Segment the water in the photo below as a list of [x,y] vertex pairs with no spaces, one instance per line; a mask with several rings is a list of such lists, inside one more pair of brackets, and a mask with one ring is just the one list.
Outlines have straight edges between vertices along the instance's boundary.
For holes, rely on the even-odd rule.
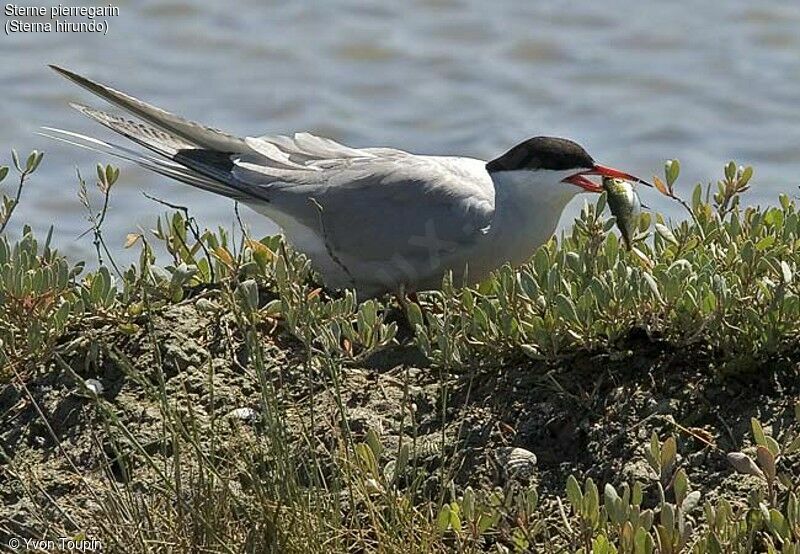
[[[423,153],[458,154],[490,158],[530,135],[551,134],[577,139],[598,161],[647,176],[660,173],[664,159],[676,157],[682,161],[684,194],[695,182],[716,179],[728,159],[756,165],[756,177],[749,203],[772,202],[781,191],[796,195],[800,164],[800,3],[789,1],[672,2],[646,5],[630,0],[559,3],[464,0],[428,0],[413,2],[344,1],[306,2],[140,0],[119,2],[120,15],[110,20],[109,36],[82,34],[0,35],[0,151],[45,149],[44,165],[26,192],[11,232],[27,221],[42,233],[52,224],[61,250],[80,258],[91,255],[91,240],[76,238],[88,226],[76,193],[75,167],[91,177],[98,156],[35,136],[38,126],[47,125],[110,136],[67,106],[67,101],[104,105],[44,67],[53,62],[89,75],[177,113],[241,134],[287,133],[307,129],[356,146],[388,145]],[[204,225],[231,227],[235,222],[232,202],[122,164],[124,174],[113,195],[106,231],[111,244],[121,246],[126,233],[151,227],[163,208],[142,196],[142,191],[188,207]],[[673,202],[648,193],[644,201],[652,208],[681,218]],[[254,213],[241,212],[257,235],[275,230]],[[561,225],[568,223],[582,204],[578,199],[566,211]]]

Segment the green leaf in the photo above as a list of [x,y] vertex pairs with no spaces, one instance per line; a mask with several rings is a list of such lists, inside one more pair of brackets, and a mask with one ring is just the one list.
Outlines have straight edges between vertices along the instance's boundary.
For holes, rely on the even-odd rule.
[[631,504],[635,506],[640,506],[642,502],[643,498],[643,487],[640,481],[636,481],[634,484],[631,497]]
[[676,474],[674,480],[674,489],[676,504],[681,505],[686,497],[688,490],[688,480],[685,471],[681,468]]
[[724,171],[726,179],[730,181],[733,181],[736,175],[736,165],[734,161],[730,161],[726,166]]
[[610,483],[606,483],[604,487],[604,505],[608,506],[617,502],[620,498],[615,488]]
[[740,179],[739,177],[738,187],[743,187],[747,185],[752,177],[753,173],[753,168],[750,166],[748,166],[743,169]]
[[575,305],[571,299],[560,292],[555,299],[556,306],[559,314],[568,321],[573,322],[577,322],[579,319]]
[[797,452],[800,448],[800,435],[797,435],[785,449],[785,454],[791,454]]
[[380,439],[378,435],[374,430],[375,429],[370,428],[367,433],[365,438],[366,442],[369,446],[373,453],[376,459],[380,458],[383,451],[383,447],[381,443]]
[[437,517],[437,528],[440,533],[444,533],[449,527],[451,522],[450,505],[445,503],[442,507]]
[[538,506],[539,497],[536,488],[532,487],[526,491],[525,496],[525,508],[527,514],[534,514]]
[[460,516],[459,511],[459,505],[455,503],[451,503],[450,510],[450,518],[449,523],[451,528],[458,534],[460,534],[462,530],[462,525]]
[[678,241],[672,232],[667,226],[660,223],[655,223],[655,230],[664,240],[677,246],[679,243]]
[[668,187],[671,189],[678,177],[680,172],[680,162],[676,159],[668,160],[665,164],[665,176]]
[[394,475],[395,479],[396,479],[405,472],[410,455],[410,446],[406,443],[401,446],[399,450],[395,463],[395,468]]
[[650,213],[646,211],[642,212],[639,218],[639,222],[638,229],[640,233],[644,233],[649,229],[652,217]]
[[781,540],[785,540],[789,539],[792,531],[785,517],[777,510],[773,508],[769,510],[769,519],[768,524],[773,533],[778,536]]
[[584,506],[583,506],[586,517],[594,524],[599,520],[599,493],[597,487],[591,478],[588,478],[585,484],[585,490],[583,502]]
[[756,444],[762,446],[766,447],[767,445],[765,434],[762,426],[758,419],[754,418],[751,418],[751,426],[754,439]]
[[597,536],[594,540],[592,544],[592,554],[609,554],[612,552],[611,548],[613,548],[610,544],[607,537],[602,534]]
[[409,302],[407,305],[407,316],[410,324],[412,328],[416,328],[418,326],[424,327],[424,321],[421,309],[417,303],[413,302]]
[[19,173],[23,173],[23,169],[22,169],[17,151],[13,148],[11,152],[12,154],[12,161],[14,166]]
[[661,462],[661,448],[659,439],[656,433],[654,431],[651,435],[650,446],[648,453],[648,460],[652,468],[655,472],[660,474],[662,465]]
[[567,497],[575,512],[578,513],[583,504],[583,494],[580,489],[580,486],[576,478],[572,474],[567,478],[566,489]]
[[[254,279],[248,279],[248,280],[241,282],[236,289],[243,303],[243,307],[248,311],[253,311],[258,309],[259,301],[259,296],[258,285]],[[185,280],[181,281],[180,286],[182,286],[194,273],[187,274]]]
[[26,164],[26,170],[28,173],[32,173],[36,171],[41,162],[43,158],[44,153],[34,150],[30,154]]
[[773,235],[767,235],[758,241],[755,246],[758,251],[763,251],[771,247],[775,244],[776,240]]
[[481,535],[491,528],[495,526],[499,521],[502,514],[498,509],[492,508],[490,512],[488,513],[481,514],[477,526],[478,534]]
[[378,477],[378,470],[377,461],[370,446],[365,443],[360,443],[355,446],[356,453],[363,464],[363,467],[373,476]]
[[670,536],[675,529],[675,517],[674,508],[672,504],[666,503],[662,505],[660,517],[661,524]]
[[598,216],[603,213],[606,207],[607,203],[607,194],[604,190],[600,195],[596,204],[596,212],[595,212]]
[[119,174],[119,170],[114,168],[111,164],[105,166],[105,179],[109,186],[113,185],[117,179]]
[[692,210],[696,212],[702,203],[702,184],[697,184],[694,189],[692,196]]
[[773,456],[776,457],[780,454],[780,446],[776,440],[767,434],[766,439],[766,446]]
[[461,506],[464,517],[467,521],[472,521],[474,516],[475,508],[475,494],[473,489],[471,486],[467,486],[463,494]]
[[710,533],[708,537],[708,542],[707,547],[709,554],[722,554],[723,550],[722,546],[719,541],[719,540],[714,533]]
[[652,275],[644,271],[642,274],[644,280],[650,289],[656,299],[660,304],[664,304],[664,301],[659,291],[658,286],[655,280]]
[[674,436],[670,436],[663,442],[661,453],[661,462],[662,472],[674,466],[677,454],[677,445]]
[[[646,530],[642,527],[638,527],[635,533],[634,540],[634,550],[635,554],[648,554],[653,551],[652,544],[652,538]],[[650,546],[648,549],[648,542]]]

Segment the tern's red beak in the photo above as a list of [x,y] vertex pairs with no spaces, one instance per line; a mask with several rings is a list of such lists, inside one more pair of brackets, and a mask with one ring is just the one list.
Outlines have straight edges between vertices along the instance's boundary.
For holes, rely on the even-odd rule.
[[606,166],[595,164],[592,169],[579,172],[562,180],[569,183],[579,186],[587,191],[600,193],[604,190],[602,186],[590,180],[587,176],[594,175],[598,175],[604,177],[616,178],[639,183],[652,187],[653,185],[642,179],[617,169]]

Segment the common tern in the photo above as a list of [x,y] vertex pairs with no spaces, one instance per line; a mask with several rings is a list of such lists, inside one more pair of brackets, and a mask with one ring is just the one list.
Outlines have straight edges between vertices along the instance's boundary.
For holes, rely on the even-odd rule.
[[568,139],[540,136],[528,139],[489,162],[468,157],[419,155],[392,148],[354,148],[308,133],[241,138],[185,119],[65,69],[51,65],[56,72],[141,120],[137,122],[74,103],[73,108],[155,154],[149,154],[82,134],[46,127],[47,136],[130,161],[147,169],[198,188],[231,198],[276,222],[291,246],[306,254],[328,288],[355,288],[360,299],[391,293],[438,289],[446,272],[452,271],[455,283],[479,282],[505,263],[520,265],[553,234],[565,205],[579,192],[602,192],[602,187],[589,178],[594,175],[644,182],[631,174],[596,163],[583,147]]

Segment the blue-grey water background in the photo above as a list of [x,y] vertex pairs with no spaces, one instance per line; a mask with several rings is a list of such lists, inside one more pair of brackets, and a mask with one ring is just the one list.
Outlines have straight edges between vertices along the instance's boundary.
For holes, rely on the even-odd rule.
[[[45,162],[26,191],[10,233],[18,233],[24,221],[41,233],[54,224],[57,246],[76,257],[87,257],[93,249],[89,238],[76,238],[88,227],[77,194],[75,167],[91,178],[99,156],[51,142],[34,134],[42,124],[111,136],[67,106],[69,100],[103,106],[103,102],[55,75],[45,65],[56,62],[188,117],[240,134],[288,133],[306,129],[355,146],[387,145],[422,153],[458,154],[490,158],[530,135],[549,134],[571,137],[583,144],[597,160],[647,176],[661,172],[664,159],[680,158],[684,193],[696,182],[716,179],[729,159],[757,167],[750,203],[772,202],[781,191],[795,195],[800,177],[800,2],[776,0],[711,2],[684,0],[656,3],[619,0],[588,2],[542,2],[462,0],[428,0],[401,2],[327,0],[323,2],[132,0],[118,3],[121,15],[110,19],[108,35],[48,33],[0,36],[0,163],[9,163],[9,148],[46,150]],[[126,233],[152,226],[162,207],[143,197],[142,191],[188,207],[205,227],[234,225],[232,202],[164,179],[123,163],[123,177],[114,191],[105,231],[112,245],[121,247]],[[681,213],[669,200],[647,193],[649,207],[679,218]],[[246,209],[241,212],[256,235],[275,230],[270,224]],[[564,227],[577,212],[583,200],[574,201],[561,220]]]

